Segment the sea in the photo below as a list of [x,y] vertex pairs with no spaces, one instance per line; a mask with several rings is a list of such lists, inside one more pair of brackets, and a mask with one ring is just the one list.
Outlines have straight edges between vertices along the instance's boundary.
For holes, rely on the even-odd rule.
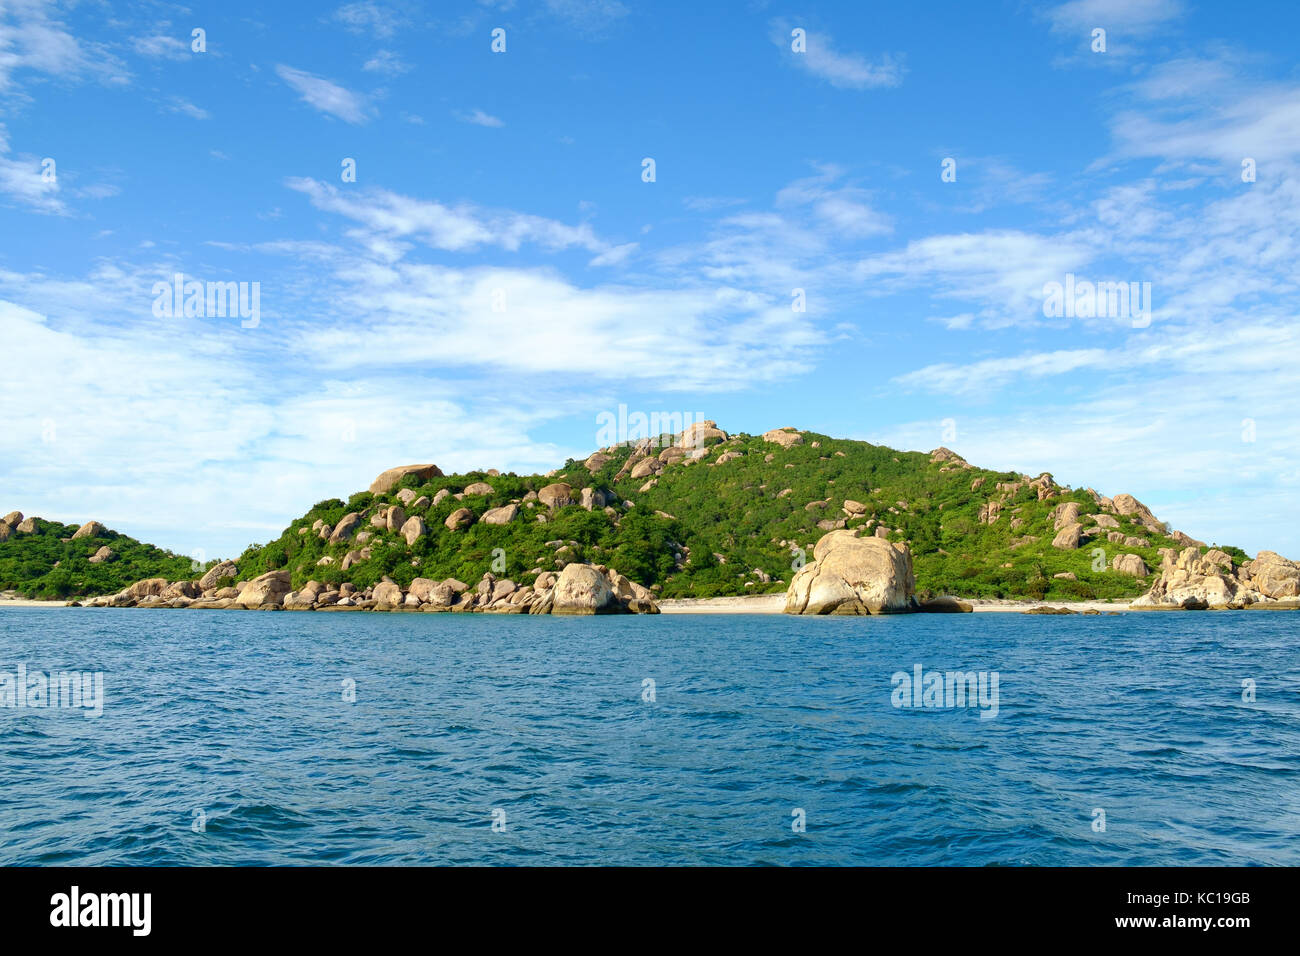
[[0,619],[0,865],[741,865],[745,866],[1300,865],[1300,612],[1131,613],[1097,616],[1030,616],[1012,613],[825,618],[774,615],[536,616],[45,608],[6,608]]

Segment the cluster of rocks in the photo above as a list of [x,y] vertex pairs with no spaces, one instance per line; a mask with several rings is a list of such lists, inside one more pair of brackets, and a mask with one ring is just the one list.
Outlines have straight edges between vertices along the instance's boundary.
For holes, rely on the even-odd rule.
[[386,577],[372,587],[360,588],[350,582],[335,586],[311,580],[298,590],[291,590],[290,572],[282,568],[233,585],[217,587],[218,582],[237,573],[233,562],[224,562],[208,571],[201,580],[172,582],[160,577],[139,581],[115,595],[90,599],[82,604],[91,607],[155,607],[207,609],[355,610],[555,614],[660,613],[652,592],[605,565],[569,563],[559,573],[541,572],[532,585],[517,585],[514,581],[487,573],[474,587],[452,578],[439,581],[416,577],[406,589]]
[[1131,604],[1136,608],[1174,608],[1179,609],[1240,608],[1257,606],[1290,607],[1300,604],[1300,563],[1291,561],[1272,551],[1260,551],[1254,560],[1245,562],[1234,568],[1231,556],[1219,549],[1211,549],[1202,554],[1200,547],[1193,545],[1179,551],[1169,548],[1160,549],[1162,560],[1159,576],[1149,591]]
[[918,601],[910,549],[902,542],[892,543],[880,537],[860,537],[855,530],[834,530],[823,536],[813,548],[814,559],[795,574],[787,590],[784,613],[808,615],[871,615],[918,612],[970,612],[970,604],[945,598],[924,602]]
[[16,534],[27,534],[34,533],[37,529],[37,521],[41,520],[36,517],[26,517],[19,511],[12,511],[0,519],[0,541],[4,541]]
[[[396,494],[398,504],[378,503],[363,511],[347,513],[333,526],[320,519],[298,529],[299,535],[314,534],[331,544],[352,542],[362,546],[346,552],[340,563],[342,571],[369,558],[372,550],[366,544],[374,535],[387,533],[400,536],[410,548],[430,530],[425,518],[448,497],[460,502],[468,497],[491,495],[495,489],[487,482],[472,482],[458,492],[443,488],[430,497],[409,488],[400,489]],[[444,526],[450,531],[459,531],[474,524],[503,525],[513,522],[527,511],[536,511],[536,521],[547,522],[549,511],[574,504],[589,510],[602,509],[614,516],[618,514],[611,504],[614,499],[602,491],[589,486],[576,491],[568,483],[556,482],[500,506],[485,509],[479,515],[466,505],[455,509],[443,519]],[[410,475],[424,478],[443,474],[435,465],[410,465],[384,471],[371,486],[372,492],[388,494],[395,483]],[[335,556],[325,555],[317,563],[322,566],[335,564]]]
[[[12,511],[0,519],[0,541],[7,540],[16,534],[30,534],[36,532],[40,518],[34,516],[25,518],[21,511]],[[100,521],[92,520],[83,524],[66,540],[73,541],[88,538],[96,538],[107,534],[107,529]],[[114,555],[112,548],[106,545],[100,547],[87,558],[91,564],[98,564],[111,559]]]
[[[620,481],[627,477],[635,480],[648,479],[641,491],[647,491],[655,485],[658,476],[671,466],[693,464],[710,456],[718,443],[728,440],[728,433],[716,427],[716,422],[709,420],[694,423],[673,437],[672,443],[664,448],[661,438],[651,437],[639,439],[632,443],[631,451],[613,480]],[[590,473],[595,474],[609,462],[615,449],[611,447],[597,450],[583,462]]]

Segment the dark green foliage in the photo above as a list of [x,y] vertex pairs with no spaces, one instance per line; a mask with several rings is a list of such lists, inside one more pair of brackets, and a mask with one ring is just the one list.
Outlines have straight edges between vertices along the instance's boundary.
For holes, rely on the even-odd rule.
[[[15,533],[7,540],[0,543],[0,590],[14,590],[24,597],[34,599],[61,599],[116,592],[143,578],[160,577],[177,580],[198,576],[191,560],[110,530],[98,536],[69,540],[79,526],[39,520],[33,533]],[[89,560],[103,545],[112,548],[113,556],[107,561],[93,565]]]
[[[249,547],[237,561],[241,581],[281,567],[290,570],[294,589],[312,580],[335,585],[349,580],[362,589],[386,576],[406,588],[415,577],[476,582],[487,570],[527,585],[539,571],[557,570],[570,560],[606,564],[667,597],[702,597],[782,591],[823,533],[817,522],[845,519],[848,527],[885,526],[890,540],[910,542],[920,593],[981,597],[1069,599],[1128,599],[1143,593],[1151,583],[1108,570],[1115,554],[1136,553],[1154,571],[1160,564],[1159,548],[1180,546],[1117,515],[1121,535],[1148,538],[1148,545],[1132,548],[1100,538],[1070,552],[1053,548],[1052,510],[1063,501],[1078,501],[1085,516],[1099,510],[1087,492],[1068,491],[1040,501],[1032,488],[1022,487],[1003,501],[997,522],[980,522],[980,505],[1003,496],[994,487],[1021,476],[932,462],[929,455],[805,432],[803,444],[787,448],[741,433],[716,445],[704,460],[668,466],[644,492],[648,477],[616,479],[632,449],[617,447],[594,475],[580,461],[570,460],[552,476],[472,473],[421,480],[411,475],[385,496],[365,492],[318,502],[271,543]],[[0,586],[44,594],[108,593],[145,576],[195,577],[187,560],[116,535],[67,545],[58,541],[76,529],[54,525],[35,536],[19,536],[0,544]],[[552,513],[537,503],[505,526],[477,523],[453,532],[443,522],[457,508],[468,507],[477,517],[557,481],[606,492],[614,513],[571,505]],[[369,519],[378,507],[395,504],[403,487],[431,500],[443,488],[453,493],[437,504],[403,510],[424,519],[428,530],[411,548],[400,535],[373,527]],[[310,527],[318,520],[331,529],[349,512],[360,513],[367,540],[330,544]],[[84,558],[106,542],[122,555],[94,572]],[[493,486],[491,495],[453,496],[479,480]],[[842,506],[847,498],[866,505],[866,514],[846,519]],[[365,548],[370,555],[342,571],[344,555]],[[1247,558],[1239,549],[1224,547],[1238,562]],[[735,452],[740,456],[714,465],[719,455]],[[1054,577],[1069,571],[1077,581]]]

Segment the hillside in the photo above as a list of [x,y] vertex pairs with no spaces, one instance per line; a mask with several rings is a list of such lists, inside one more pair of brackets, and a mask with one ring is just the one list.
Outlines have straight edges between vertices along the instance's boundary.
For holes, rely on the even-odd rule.
[[[318,503],[269,544],[251,547],[236,561],[239,581],[287,567],[295,590],[313,579],[327,586],[349,581],[364,590],[386,576],[405,589],[415,577],[477,580],[488,570],[522,585],[573,560],[606,564],[668,599],[782,591],[824,532],[839,527],[856,528],[911,545],[920,594],[1072,600],[1137,597],[1148,589],[1164,548],[1181,549],[1193,540],[1166,527],[1130,495],[1107,499],[1093,492],[1060,487],[1046,474],[1034,477],[974,468],[946,448],[919,454],[792,429],[730,436],[706,422],[681,435],[606,448],[542,476],[480,472],[444,476],[433,465],[405,475],[397,468],[369,491]],[[1247,558],[1238,548],[1222,548],[1238,562]]]
[[[445,476],[434,464],[385,471],[367,491],[319,502],[266,545],[254,545],[209,576],[226,586],[286,568],[296,591],[312,580],[325,587],[350,583],[362,591],[388,579],[405,589],[417,578],[478,581],[486,571],[523,585],[572,561],[608,565],[665,599],[781,592],[827,530],[843,527],[910,545],[919,594],[1064,600],[1135,598],[1149,589],[1163,560],[1161,550],[1205,545],[1167,527],[1131,496],[1103,497],[1092,490],[1059,487],[1048,473],[1033,477],[975,468],[947,449],[912,453],[788,428],[757,435],[728,435],[708,421],[679,434],[608,447],[541,476],[486,471]],[[111,594],[144,577],[177,581],[199,577],[189,560],[89,523],[81,528],[14,515],[0,526],[0,586],[33,598]],[[1235,565],[1248,559],[1239,549],[1218,545]],[[93,560],[101,547],[112,552],[108,560]]]
[[36,517],[26,518],[19,512],[11,512],[0,520],[0,591],[14,591],[23,598],[53,599],[115,592],[142,578],[159,576],[171,579],[190,576],[194,571],[191,559],[171,553],[108,529],[95,520],[80,526],[49,521]]

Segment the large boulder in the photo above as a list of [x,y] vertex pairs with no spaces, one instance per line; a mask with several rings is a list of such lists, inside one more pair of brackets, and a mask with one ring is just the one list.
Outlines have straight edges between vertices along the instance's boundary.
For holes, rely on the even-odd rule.
[[13,526],[4,521],[0,520],[0,542],[7,540],[11,537],[14,532]]
[[24,516],[22,512],[14,510],[5,515],[2,521],[12,527],[16,526],[23,520]]
[[373,588],[373,598],[376,607],[387,608],[391,609],[402,605],[405,597],[400,586],[390,581],[382,581]]
[[560,508],[573,503],[572,488],[568,483],[558,482],[544,486],[537,493],[537,497],[540,502],[550,508]]
[[463,489],[463,493],[467,495],[491,495],[494,490],[491,485],[484,482],[475,482],[468,485]]
[[42,519],[33,516],[24,519],[17,524],[15,530],[19,533],[28,534],[36,532],[37,528],[36,522]]
[[462,507],[452,512],[444,521],[445,526],[450,530],[457,530],[466,527],[472,523],[474,518],[473,513],[470,509]]
[[1059,531],[1072,524],[1080,523],[1080,505],[1076,502],[1065,502],[1053,509],[1054,523],[1054,530]]
[[383,472],[370,484],[369,491],[374,494],[386,494],[401,481],[408,476],[414,476],[423,481],[435,477],[440,477],[444,474],[436,464],[417,464],[394,467]]
[[187,580],[170,583],[161,591],[159,596],[165,600],[170,601],[180,598],[194,599],[200,596],[201,590],[196,582]]
[[804,443],[804,438],[797,430],[790,426],[786,426],[765,432],[762,437],[765,441],[778,444],[785,448]]
[[385,513],[385,531],[396,533],[406,523],[406,515],[404,509],[398,504],[387,509]]
[[89,563],[97,564],[108,560],[115,554],[109,546],[101,546],[94,554],[88,558]]
[[224,578],[234,578],[238,572],[234,561],[226,560],[218,563],[208,570],[199,580],[200,590],[206,591],[216,587],[218,581]]
[[1148,592],[1131,603],[1134,608],[1170,608],[1203,609],[1210,607],[1239,606],[1268,602],[1272,599],[1241,580],[1232,571],[1231,564],[1224,565],[1218,554],[1202,556],[1198,548],[1188,547],[1175,556],[1170,548],[1161,550],[1163,560],[1159,575]]
[[85,523],[73,534],[71,540],[75,540],[88,537],[98,537],[103,535],[106,529],[104,525],[97,521],[92,520]]
[[124,590],[121,594],[128,599],[137,601],[146,597],[161,595],[168,585],[167,579],[160,577],[140,580],[134,583]]
[[836,530],[822,537],[814,548],[814,560],[795,574],[788,587],[785,614],[870,614],[903,613],[917,610],[914,577],[910,552],[906,545],[874,537],[860,538],[852,531]]
[[1244,563],[1241,568],[1242,575],[1252,588],[1269,598],[1291,600],[1300,596],[1300,563],[1291,561],[1272,551],[1260,551],[1254,560]]
[[717,427],[716,422],[712,420],[705,420],[696,422],[686,427],[676,438],[675,444],[685,449],[697,449],[728,438],[727,433]]
[[424,520],[418,516],[413,516],[405,521],[401,526],[400,533],[405,540],[408,546],[413,546],[419,538],[423,536],[426,530]]
[[610,613],[622,610],[609,580],[604,573],[590,565],[570,563],[562,570],[554,586],[551,598],[551,613],[577,615]]
[[291,588],[290,573],[286,568],[265,573],[247,582],[236,599],[236,603],[244,607],[254,608],[280,605]]
[[1150,572],[1140,556],[1135,554],[1118,554],[1112,558],[1112,567],[1116,572],[1136,577],[1144,577]]
[[518,515],[519,507],[513,503],[486,511],[480,519],[481,523],[496,525],[508,524]]
[[1125,494],[1120,494],[1111,499],[1111,505],[1114,512],[1122,516],[1128,516],[1133,520],[1152,531],[1163,531],[1163,525],[1155,516],[1148,507],[1131,495]]
[[350,539],[361,524],[361,517],[359,513],[353,512],[345,515],[337,524],[330,535],[328,540],[331,545]]
[[1078,549],[1082,540],[1082,525],[1076,522],[1062,527],[1053,539],[1052,546],[1059,549],[1066,550]]

